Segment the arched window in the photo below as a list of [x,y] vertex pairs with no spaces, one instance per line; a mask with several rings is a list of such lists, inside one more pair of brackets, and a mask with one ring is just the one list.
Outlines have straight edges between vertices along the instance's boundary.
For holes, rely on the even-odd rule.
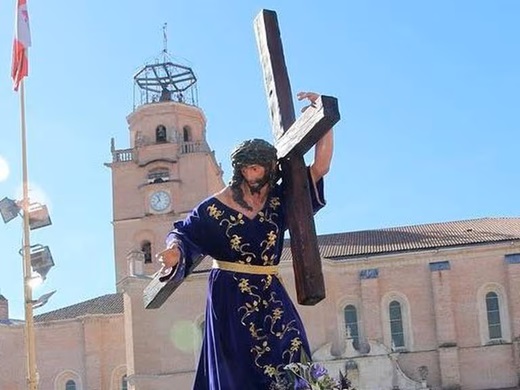
[[479,328],[482,345],[499,344],[505,342],[511,342],[511,323],[508,310],[508,304],[506,290],[503,286],[497,283],[486,283],[480,287],[477,293],[477,303],[479,318]]
[[112,370],[110,381],[110,385],[102,388],[104,389],[117,390],[128,390],[130,386],[129,386],[126,367],[125,365],[119,365]]
[[64,370],[57,375],[52,388],[55,390],[76,390],[82,388],[82,383],[81,378],[79,374],[73,371],[69,370]]
[[184,126],[183,129],[183,141],[186,142],[191,142],[192,140],[191,128],[188,126]]
[[152,263],[152,254],[151,245],[150,241],[144,241],[141,245],[141,251],[143,252],[144,256],[144,263]]
[[487,293],[485,298],[486,302],[487,322],[490,340],[496,340],[502,338],[502,332],[500,315],[499,300],[498,295],[494,292]]
[[127,376],[125,373],[121,379],[121,390],[128,390],[128,387]]
[[392,345],[395,348],[405,347],[405,340],[404,335],[403,320],[401,306],[400,302],[393,300],[389,305],[389,311],[390,329]]
[[396,291],[391,291],[383,296],[381,302],[381,314],[384,344],[391,349],[399,351],[413,351],[414,342],[413,337],[412,314],[409,300],[403,293]]
[[353,340],[354,346],[359,345],[359,335],[358,320],[356,307],[353,305],[347,305],[344,309],[345,333],[351,336]]
[[65,385],[65,390],[75,390],[77,389],[76,384],[73,380],[68,380]]
[[156,142],[159,143],[163,143],[167,142],[166,131],[166,129],[164,125],[158,125],[156,129]]

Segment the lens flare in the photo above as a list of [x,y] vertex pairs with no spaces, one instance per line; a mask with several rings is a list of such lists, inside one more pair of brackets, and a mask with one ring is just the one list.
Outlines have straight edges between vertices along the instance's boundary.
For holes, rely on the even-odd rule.
[[29,285],[31,289],[35,289],[41,285],[42,285],[43,281],[43,280],[40,275],[34,274],[28,281],[28,285]]
[[9,171],[9,167],[6,160],[1,156],[0,157],[0,182],[5,181],[8,177],[10,172]]
[[[29,198],[32,203],[38,203],[47,205],[50,210],[52,207],[51,201],[43,189],[36,184],[30,181],[29,186]],[[21,199],[23,196],[23,188],[20,186],[16,192],[17,199]]]
[[170,337],[175,347],[184,352],[192,352],[200,348],[201,342],[201,335],[200,331],[195,324],[189,321],[177,321],[173,326],[170,332]]

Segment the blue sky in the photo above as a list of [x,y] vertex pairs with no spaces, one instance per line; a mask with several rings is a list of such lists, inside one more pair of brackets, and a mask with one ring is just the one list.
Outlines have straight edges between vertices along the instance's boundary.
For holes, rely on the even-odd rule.
[[[133,106],[133,73],[162,52],[162,24],[168,23],[169,51],[174,59],[192,67],[198,78],[199,104],[208,117],[207,136],[229,180],[228,155],[236,143],[250,137],[271,137],[266,103],[253,29],[253,19],[262,8],[273,9],[278,13],[293,92],[311,90],[338,97],[343,118],[335,130],[336,148],[332,169],[327,179],[328,206],[316,217],[319,234],[472,218],[520,215],[519,129],[520,83],[520,3],[516,0],[404,1],[260,1],[160,0],[116,2],[76,0],[72,3],[61,0],[28,1],[33,46],[30,51],[30,76],[26,80],[29,171],[33,199],[43,201],[50,207],[54,225],[32,232],[31,242],[50,246],[56,264],[45,283],[33,292],[36,297],[53,289],[58,291],[40,313],[115,291],[114,280],[110,171],[102,164],[110,161],[110,137],[115,137],[119,150],[128,147],[127,117]],[[10,70],[15,1],[0,2],[0,197],[18,198],[21,192],[19,98],[11,89]],[[11,318],[23,318],[22,262],[18,253],[22,236],[21,219],[0,226],[0,292],[10,300]]]

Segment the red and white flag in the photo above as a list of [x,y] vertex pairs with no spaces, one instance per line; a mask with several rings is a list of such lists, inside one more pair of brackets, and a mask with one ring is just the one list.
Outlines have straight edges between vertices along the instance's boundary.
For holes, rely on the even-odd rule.
[[28,75],[28,49],[31,44],[30,30],[29,25],[29,18],[27,8],[27,0],[17,0],[17,4],[15,22],[15,35],[13,44],[12,65],[11,75],[13,80],[13,86],[15,91],[17,91],[20,83],[23,78]]

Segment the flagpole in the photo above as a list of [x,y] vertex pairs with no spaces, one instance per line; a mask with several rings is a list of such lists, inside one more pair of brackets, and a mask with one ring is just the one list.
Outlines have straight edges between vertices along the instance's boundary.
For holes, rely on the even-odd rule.
[[23,220],[23,273],[24,289],[25,311],[25,324],[24,335],[26,350],[26,356],[27,380],[28,390],[37,390],[38,382],[36,364],[36,356],[34,327],[33,308],[32,291],[30,283],[32,274],[30,255],[30,236],[29,213],[29,200],[27,150],[25,113],[24,82],[22,78],[20,82],[20,108],[21,130],[22,160],[22,172],[23,194],[22,200]]

